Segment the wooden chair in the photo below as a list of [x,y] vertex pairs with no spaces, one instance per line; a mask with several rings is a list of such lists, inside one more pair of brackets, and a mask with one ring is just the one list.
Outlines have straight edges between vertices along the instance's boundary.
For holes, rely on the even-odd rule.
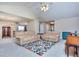
[[77,55],[78,53],[77,52],[77,48],[79,45],[79,36],[68,36],[66,41],[65,44],[65,54],[66,52],[68,57],[69,53],[68,55],[69,51],[67,50],[67,46],[68,48],[72,47],[73,51],[71,52],[73,52],[73,56],[75,56],[75,51]]

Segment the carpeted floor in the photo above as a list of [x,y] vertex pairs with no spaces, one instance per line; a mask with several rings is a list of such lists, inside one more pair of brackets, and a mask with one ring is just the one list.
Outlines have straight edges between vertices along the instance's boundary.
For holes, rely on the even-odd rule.
[[[37,57],[41,56],[37,54],[21,46],[18,46],[18,45],[14,43],[13,38],[12,40],[10,39],[3,39],[5,40],[0,40],[0,57]],[[66,40],[61,39],[58,43],[54,44],[51,48],[47,50],[48,51],[44,53],[41,57],[67,57],[65,53],[64,48],[65,47],[64,44]]]
[[47,50],[51,48],[55,43],[51,41],[43,40],[39,40],[37,41],[33,41],[35,42],[28,43],[24,45],[22,45],[22,46],[31,51],[32,51],[37,54],[41,56],[46,52],[47,52]]

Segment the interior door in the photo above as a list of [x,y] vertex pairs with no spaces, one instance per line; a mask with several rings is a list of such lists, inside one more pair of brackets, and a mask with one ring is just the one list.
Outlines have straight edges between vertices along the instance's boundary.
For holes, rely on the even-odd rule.
[[5,29],[6,28],[2,27],[2,37],[6,36],[5,35]]
[[11,37],[11,28],[9,27],[2,27],[2,37]]
[[7,27],[7,36],[10,37],[11,37],[11,28],[9,27]]

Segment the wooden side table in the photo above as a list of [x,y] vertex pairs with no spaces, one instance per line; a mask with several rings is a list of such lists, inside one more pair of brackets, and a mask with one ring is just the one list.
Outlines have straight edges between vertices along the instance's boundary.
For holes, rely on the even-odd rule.
[[73,55],[74,57],[76,53],[77,57],[78,57],[78,49],[79,45],[69,44],[65,44],[67,47],[67,57],[69,57],[69,47],[73,47],[77,50],[75,52],[74,50],[74,55]]

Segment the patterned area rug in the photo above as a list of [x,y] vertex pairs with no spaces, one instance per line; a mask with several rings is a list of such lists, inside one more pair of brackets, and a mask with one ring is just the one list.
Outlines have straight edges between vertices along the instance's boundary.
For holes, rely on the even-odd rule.
[[43,40],[37,40],[39,41],[35,41],[31,43],[28,43],[22,46],[25,47],[27,49],[32,51],[37,54],[41,56],[49,49],[51,48],[51,45],[52,47],[55,43],[51,41]]

